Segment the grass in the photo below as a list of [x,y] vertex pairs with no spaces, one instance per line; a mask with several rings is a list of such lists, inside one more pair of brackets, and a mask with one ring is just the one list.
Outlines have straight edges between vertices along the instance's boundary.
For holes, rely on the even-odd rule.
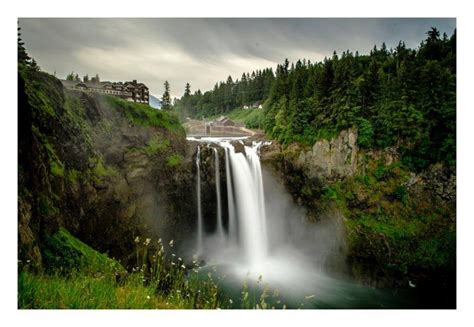
[[107,102],[116,109],[123,113],[131,123],[143,126],[151,126],[165,129],[174,134],[184,136],[185,132],[184,129],[180,123],[178,118],[175,114],[155,109],[145,104],[141,104],[127,101],[117,97],[111,96],[104,96]]
[[[218,292],[219,278],[215,278],[210,271],[206,277],[199,272],[201,268],[196,260],[187,268],[181,258],[176,258],[175,254],[165,255],[165,247],[160,240],[152,244],[150,239],[141,240],[137,237],[135,241],[136,246],[137,264],[131,273],[127,273],[120,263],[96,251],[70,234],[67,230],[61,228],[57,233],[48,238],[42,252],[46,270],[42,273],[36,274],[29,272],[28,267],[23,265],[18,277],[18,307],[24,309],[38,308],[47,309],[55,309],[68,308],[73,309],[138,308],[142,309],[173,308],[225,308],[230,305]],[[172,251],[173,242],[166,246]]]
[[133,309],[180,308],[177,304],[168,302],[163,298],[155,294],[155,290],[151,287],[144,286],[138,275],[134,275],[128,278],[127,282],[122,285],[118,284],[113,275],[107,275],[97,278],[80,273],[75,273],[66,278],[60,275],[36,275],[26,272],[19,273],[18,285],[19,291],[18,306],[22,309]]

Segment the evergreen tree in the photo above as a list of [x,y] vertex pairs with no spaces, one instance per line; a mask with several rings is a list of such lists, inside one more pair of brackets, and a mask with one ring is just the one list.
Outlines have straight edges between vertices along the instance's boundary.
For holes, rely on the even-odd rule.
[[186,83],[185,88],[184,97],[189,97],[191,94],[191,87],[189,83]]
[[17,40],[18,48],[18,63],[27,64],[29,64],[31,59],[28,55],[24,46],[24,43],[21,38],[21,28],[19,27],[17,28],[18,42]]
[[171,106],[170,87],[169,82],[167,81],[165,81],[164,86],[165,90],[162,96],[161,101],[162,109],[166,111],[170,111],[172,107]]

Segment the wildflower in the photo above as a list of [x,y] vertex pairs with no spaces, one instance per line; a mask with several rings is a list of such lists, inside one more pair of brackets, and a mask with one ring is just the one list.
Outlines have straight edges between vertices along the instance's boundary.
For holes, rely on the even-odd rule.
[[135,243],[139,243],[140,241],[140,239],[138,235],[134,240]]
[[233,304],[233,300],[231,299],[229,299],[229,303],[232,304]]
[[160,237],[157,242],[161,244],[162,243],[162,239]]
[[172,239],[169,243],[169,246],[172,247],[173,247],[173,245],[174,241]]
[[173,253],[172,256],[173,257],[177,256]]
[[176,264],[174,262],[170,262],[172,263],[170,264],[174,266]]
[[305,297],[306,299],[310,299],[315,297],[315,295],[310,295]]
[[30,260],[26,260],[27,263],[30,263]]
[[198,270],[197,269],[193,269],[193,272],[198,273]]
[[149,300],[150,298],[150,296],[148,294],[146,298]]
[[186,267],[183,263],[181,266],[182,269],[185,269]]
[[182,261],[182,258],[180,257],[178,257],[178,261]]
[[148,246],[151,240],[150,238],[146,238],[145,242],[144,243],[145,246]]

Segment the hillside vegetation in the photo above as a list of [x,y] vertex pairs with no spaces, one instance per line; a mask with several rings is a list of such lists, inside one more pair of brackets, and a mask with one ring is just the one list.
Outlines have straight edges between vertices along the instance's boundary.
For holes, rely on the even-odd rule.
[[175,106],[175,110],[182,115],[197,117],[226,114],[235,108],[264,101],[264,127],[267,134],[284,144],[295,142],[311,145],[317,140],[331,138],[346,128],[357,127],[359,131],[359,146],[367,149],[397,146],[402,156],[403,163],[412,169],[421,170],[436,162],[444,162],[453,167],[455,163],[456,103],[456,32],[452,36],[442,35],[433,27],[418,49],[409,49],[401,40],[395,49],[388,49],[384,44],[380,47],[375,46],[368,56],[346,51],[315,63],[305,59],[290,64],[288,60],[278,66],[274,75],[272,68],[241,75],[241,79],[234,80],[229,76],[226,82],[217,83],[213,90],[203,93],[199,90],[193,94],[185,94]]

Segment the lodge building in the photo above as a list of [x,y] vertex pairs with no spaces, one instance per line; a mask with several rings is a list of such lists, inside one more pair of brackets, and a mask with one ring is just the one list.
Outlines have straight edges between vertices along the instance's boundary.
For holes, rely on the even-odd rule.
[[122,82],[111,82],[107,81],[103,82],[89,82],[65,80],[61,80],[62,84],[68,89],[77,90],[87,92],[93,92],[121,97],[128,101],[149,104],[149,90],[147,86],[142,83],[137,83],[137,80]]

